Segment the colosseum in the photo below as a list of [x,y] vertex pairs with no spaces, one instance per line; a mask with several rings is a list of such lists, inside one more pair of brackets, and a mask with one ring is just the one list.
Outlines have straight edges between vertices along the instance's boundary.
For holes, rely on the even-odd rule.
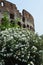
[[15,4],[12,3],[5,0],[0,0],[0,23],[2,18],[3,18],[3,13],[6,12],[7,12],[9,20],[11,21],[16,19],[19,18],[20,18],[20,23],[18,20],[18,25],[24,27],[22,28],[27,28],[31,30],[35,31],[34,26],[34,19],[32,15],[24,9],[23,9],[22,13],[20,13]]

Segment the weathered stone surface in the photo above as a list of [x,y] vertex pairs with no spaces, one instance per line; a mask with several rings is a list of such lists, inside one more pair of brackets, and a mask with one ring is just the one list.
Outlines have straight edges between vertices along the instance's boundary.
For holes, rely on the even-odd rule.
[[[0,0],[0,22],[2,17],[3,17],[3,13],[6,12],[8,12],[9,19],[13,19],[14,17],[14,19],[18,18],[22,19],[21,20],[22,27],[24,23],[25,24],[27,28],[27,24],[29,27],[28,28],[32,30],[34,30],[34,19],[32,15],[30,13],[23,9],[22,14],[20,13],[15,4],[12,3],[5,0]],[[15,16],[11,18],[10,17],[10,15]]]

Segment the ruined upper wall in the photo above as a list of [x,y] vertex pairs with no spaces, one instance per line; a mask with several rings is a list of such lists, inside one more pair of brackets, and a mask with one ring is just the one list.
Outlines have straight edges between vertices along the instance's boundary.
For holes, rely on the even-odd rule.
[[[6,10],[11,13],[14,13],[14,9],[17,9],[15,3],[14,5],[11,3],[7,1],[1,0],[0,1],[1,4],[3,1],[3,8],[2,6],[0,7],[4,9],[3,10]],[[5,9],[4,8],[5,6]]]
[[33,17],[29,12],[24,9],[23,8],[22,15],[26,18],[28,19],[26,20],[33,20],[34,21]]
[[[8,12],[8,15],[10,20],[13,19],[20,18],[21,20],[20,19],[21,23],[21,24],[23,27],[28,27],[29,29],[33,29],[34,31],[34,19],[32,15],[27,11],[23,9],[22,14],[20,13],[15,4],[12,3],[5,0],[0,0],[0,16],[1,14],[0,18],[0,22],[3,15],[3,12]],[[25,20],[25,24],[24,22]],[[24,25],[25,26],[23,26],[23,25]]]
[[3,6],[1,6],[0,7],[0,11],[6,11],[10,13],[15,14],[20,17],[23,16],[26,18],[28,19],[26,20],[34,20],[32,15],[28,12],[25,10],[22,11],[22,14],[20,13],[15,4],[12,3],[5,0],[0,0],[0,6],[1,4],[1,2],[3,2]]
[[[11,14],[17,15],[18,17],[21,17],[21,14],[17,8],[16,5],[12,3],[5,0],[0,0],[0,10],[1,12],[7,11],[10,14],[11,13]],[[3,4],[3,6],[1,6]],[[1,4],[1,3],[3,3]]]

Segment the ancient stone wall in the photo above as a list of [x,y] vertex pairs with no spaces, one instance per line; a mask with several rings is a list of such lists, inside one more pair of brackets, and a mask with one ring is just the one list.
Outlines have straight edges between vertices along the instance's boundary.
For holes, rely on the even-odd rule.
[[25,27],[30,29],[34,30],[34,19],[32,15],[30,13],[23,9],[22,14],[20,13],[15,4],[12,3],[5,0],[0,0],[0,16],[1,14],[0,18],[0,22],[2,17],[3,17],[3,13],[6,12],[8,13],[9,19],[13,19],[20,18],[21,20],[21,27],[22,25],[25,29]]
[[28,26],[26,27],[30,27],[29,28],[34,30],[34,21],[33,17],[30,13],[23,9],[22,14],[25,21],[25,24]]

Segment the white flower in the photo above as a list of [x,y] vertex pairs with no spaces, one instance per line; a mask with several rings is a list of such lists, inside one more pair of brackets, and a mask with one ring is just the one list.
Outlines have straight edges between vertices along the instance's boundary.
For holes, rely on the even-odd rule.
[[24,57],[24,55],[21,55],[21,57]]
[[24,48],[21,48],[21,50],[24,50]]
[[32,48],[35,52],[37,49],[37,47],[33,46],[32,47]]
[[11,39],[13,39],[13,36],[10,36]]
[[29,59],[29,56],[26,57]]
[[35,64],[31,61],[30,63],[33,65]]
[[28,65],[30,65],[29,63]]
[[18,56],[16,56],[16,59],[18,59]]

